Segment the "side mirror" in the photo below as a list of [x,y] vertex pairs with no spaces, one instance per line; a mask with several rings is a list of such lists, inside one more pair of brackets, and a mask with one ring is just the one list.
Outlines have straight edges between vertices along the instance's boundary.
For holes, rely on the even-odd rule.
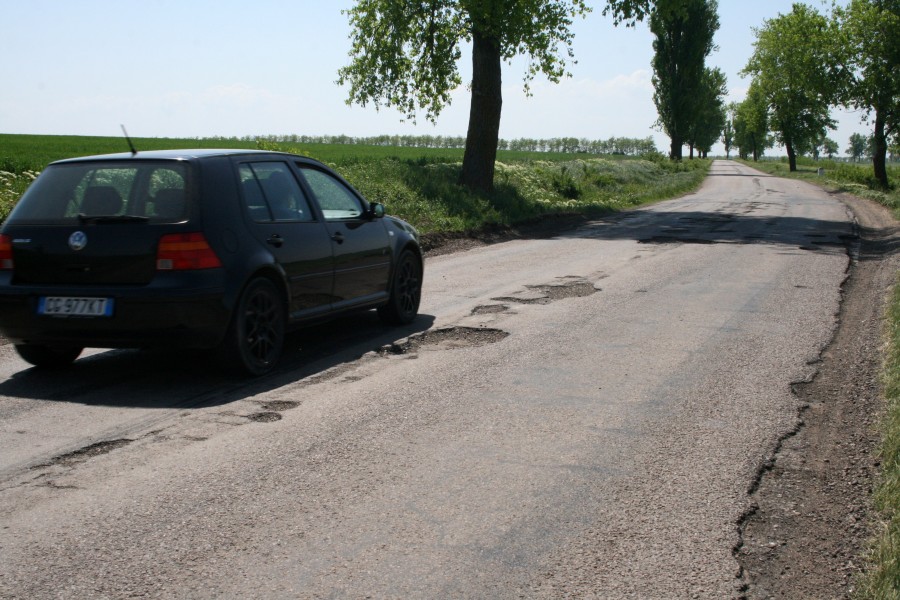
[[385,210],[384,206],[380,203],[375,202],[370,204],[370,209],[369,213],[372,218],[381,218],[385,216]]

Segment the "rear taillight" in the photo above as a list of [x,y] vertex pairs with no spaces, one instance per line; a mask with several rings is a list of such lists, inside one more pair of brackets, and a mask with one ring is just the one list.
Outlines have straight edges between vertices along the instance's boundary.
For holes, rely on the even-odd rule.
[[156,264],[157,270],[191,270],[217,268],[223,266],[201,232],[183,234],[171,234],[163,236],[160,240],[158,248]]
[[6,235],[0,234],[0,270],[13,270],[14,266],[12,247],[12,239]]

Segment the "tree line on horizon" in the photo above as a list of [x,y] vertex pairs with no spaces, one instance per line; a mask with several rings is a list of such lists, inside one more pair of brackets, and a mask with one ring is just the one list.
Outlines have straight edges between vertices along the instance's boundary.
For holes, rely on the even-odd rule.
[[[497,150],[576,154],[643,156],[658,153],[653,137],[640,138],[618,137],[614,136],[604,140],[570,137],[561,137],[544,139],[536,138],[498,139]],[[262,141],[278,143],[311,144],[335,144],[446,149],[456,149],[465,148],[466,137],[460,136],[422,135],[387,135],[369,136],[327,135],[310,135],[290,134],[281,135],[244,136],[237,138],[220,137],[220,139],[237,139],[243,141]]]

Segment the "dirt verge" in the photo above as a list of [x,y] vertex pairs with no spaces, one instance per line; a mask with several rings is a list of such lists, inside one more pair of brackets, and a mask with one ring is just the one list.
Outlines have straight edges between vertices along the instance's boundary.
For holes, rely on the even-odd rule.
[[742,544],[734,550],[743,570],[746,598],[849,598],[854,588],[854,578],[861,570],[872,523],[871,495],[879,465],[877,457],[878,432],[876,427],[884,407],[879,385],[884,309],[899,263],[900,226],[886,209],[872,202],[846,195],[839,196],[858,220],[860,239],[845,286],[836,336],[822,355],[817,375],[811,382],[795,384],[795,392],[802,403],[797,430],[784,439],[753,492],[753,507],[741,524]]

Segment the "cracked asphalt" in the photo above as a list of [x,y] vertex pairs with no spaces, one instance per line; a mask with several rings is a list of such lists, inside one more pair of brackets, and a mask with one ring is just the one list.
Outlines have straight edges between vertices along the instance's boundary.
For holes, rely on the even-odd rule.
[[786,437],[797,430],[802,404],[791,385],[812,380],[833,335],[858,230],[845,203],[805,183],[769,177],[733,162],[717,161],[703,187],[695,194],[591,223],[549,239],[521,239],[428,259],[421,317],[403,331],[384,329],[373,314],[361,315],[289,337],[285,361],[271,377],[249,381],[222,376],[201,355],[163,356],[139,352],[92,352],[64,373],[39,373],[18,360],[9,346],[0,346],[0,597],[183,598],[494,597],[724,598],[745,595],[754,582],[740,561],[743,528],[757,500],[751,497]]

